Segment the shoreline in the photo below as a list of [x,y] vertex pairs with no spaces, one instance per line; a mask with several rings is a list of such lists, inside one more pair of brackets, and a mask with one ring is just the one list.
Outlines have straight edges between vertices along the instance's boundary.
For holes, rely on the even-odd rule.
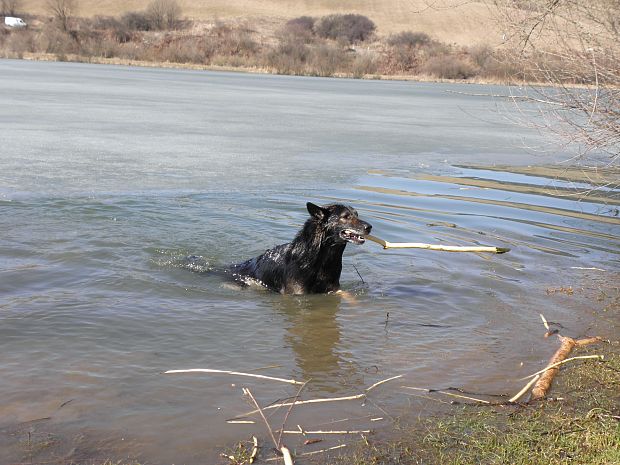
[[[575,84],[559,86],[547,83],[528,81],[503,81],[491,79],[476,78],[462,79],[439,78],[427,75],[413,75],[401,74],[397,75],[385,74],[369,74],[359,77],[343,73],[335,73],[330,76],[320,76],[310,73],[303,74],[275,72],[266,68],[237,66],[204,65],[189,63],[166,62],[96,57],[85,57],[80,55],[70,54],[61,59],[54,53],[37,53],[25,52],[22,57],[0,56],[0,59],[66,63],[76,63],[148,68],[222,72],[278,76],[305,77],[328,79],[341,79],[422,83],[480,85],[515,87],[519,88],[526,87],[590,89],[594,87],[583,84]],[[511,98],[510,94],[505,96],[495,96],[500,98]],[[490,98],[495,95],[489,94]]]

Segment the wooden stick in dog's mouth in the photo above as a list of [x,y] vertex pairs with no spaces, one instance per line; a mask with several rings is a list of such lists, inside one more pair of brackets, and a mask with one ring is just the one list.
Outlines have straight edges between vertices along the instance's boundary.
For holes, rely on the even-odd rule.
[[511,250],[508,248],[489,246],[456,246],[438,245],[422,243],[397,243],[389,242],[371,235],[366,235],[365,238],[371,241],[382,245],[384,249],[393,248],[415,248],[440,251],[455,252],[487,252],[501,254]]

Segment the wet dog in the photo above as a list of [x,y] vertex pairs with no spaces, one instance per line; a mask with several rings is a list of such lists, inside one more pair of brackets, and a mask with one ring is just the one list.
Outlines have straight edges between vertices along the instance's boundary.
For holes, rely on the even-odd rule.
[[325,206],[318,206],[312,203],[306,203],[310,217],[295,237],[292,242],[276,246],[259,256],[238,264],[232,265],[230,271],[236,280],[243,282],[249,278],[274,291],[286,294],[326,293],[339,291],[340,285],[339,280],[342,270],[342,256],[348,242],[360,245],[365,242],[364,236],[370,233],[372,226],[368,223],[359,219],[358,214],[353,208],[339,204],[333,204]]

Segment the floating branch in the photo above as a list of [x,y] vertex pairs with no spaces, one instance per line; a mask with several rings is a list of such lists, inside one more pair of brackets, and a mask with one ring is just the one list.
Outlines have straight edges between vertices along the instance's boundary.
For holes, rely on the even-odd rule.
[[[294,405],[298,406],[301,405],[330,402],[343,401],[349,400],[364,399],[366,393],[359,394],[350,396],[327,398],[313,399],[301,401],[288,402],[284,402],[272,404],[264,407],[263,410],[267,410]],[[245,417],[259,412],[259,410],[254,410],[243,415]]]
[[449,396],[460,398],[486,404],[490,404],[491,402],[486,400],[458,394],[451,393],[446,391],[435,389],[422,388],[406,386],[401,386],[402,388],[407,389],[421,391],[429,393],[434,393],[434,392],[442,394]]
[[292,410],[296,402],[299,398],[302,391],[308,382],[307,380],[299,389],[295,397],[293,402],[289,408],[284,418],[278,439],[278,446],[280,446],[285,425]]
[[365,389],[366,394],[367,393],[373,389],[383,384],[392,380],[401,378],[404,376],[402,375],[398,375],[391,377],[377,382]]
[[536,372],[521,379],[522,380],[538,376],[556,367],[574,360],[585,359],[593,359],[604,360],[604,355],[587,355],[585,356],[577,356],[568,358],[549,365],[546,367]]
[[347,446],[346,444],[342,444],[340,445],[339,445],[324,449],[310,452],[307,452],[299,455],[299,457],[302,457],[314,455],[321,453],[327,452],[333,450],[343,448]]
[[283,382],[291,384],[303,385],[305,383],[292,379],[286,379],[255,374],[223,370],[211,369],[185,369],[183,370],[169,370],[163,373],[166,374],[191,373],[216,373],[232,375],[250,377],[268,380],[277,381]]
[[292,457],[289,449],[285,446],[281,446],[280,449],[280,453],[281,451],[284,461],[285,465],[294,465]]
[[513,403],[515,402],[525,394],[531,387],[540,377],[540,375],[536,374],[520,391],[511,398],[510,397],[509,402]]
[[510,250],[509,248],[486,246],[456,246],[438,245],[422,243],[403,243],[389,242],[371,235],[367,235],[365,238],[378,244],[382,245],[384,249],[393,248],[415,248],[439,251],[454,252],[488,252],[498,254],[506,253]]
[[[298,457],[305,457],[322,453],[324,453],[329,451],[347,447],[347,445],[345,444],[341,444],[339,445],[320,450],[309,452],[303,453],[296,456]],[[283,458],[281,457],[272,457],[274,458],[269,458],[265,459],[266,462],[270,462],[280,460]]]
[[285,434],[304,434],[302,435],[311,434],[338,435],[357,434],[367,434],[371,433],[371,430],[344,430],[340,431],[330,430],[317,430],[313,431],[303,430],[302,431],[298,430],[283,430],[282,433]]
[[265,424],[273,442],[275,447],[278,448],[278,443],[276,440],[272,429],[263,412],[263,411],[252,394],[248,388],[243,388],[243,392],[249,397],[257,408],[257,410],[260,414]]
[[249,461],[250,465],[251,464],[255,461],[258,451],[258,441],[256,437],[257,436],[252,436],[253,442],[253,447]]
[[[326,398],[314,399],[299,401],[277,403],[266,406],[262,408],[262,411],[294,405],[296,406],[303,405],[321,403],[341,401],[362,399],[366,398],[368,392],[382,384],[394,379],[400,378],[404,375],[399,375],[382,380],[372,385],[362,393],[355,395],[339,397]],[[251,415],[259,412],[259,410],[254,410],[243,415],[243,417]]]

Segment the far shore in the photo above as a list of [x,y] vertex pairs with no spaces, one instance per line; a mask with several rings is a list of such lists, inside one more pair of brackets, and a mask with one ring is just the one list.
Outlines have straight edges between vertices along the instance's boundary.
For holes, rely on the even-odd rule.
[[[441,83],[525,87],[558,87],[554,83],[529,81],[504,80],[479,78],[469,79],[462,79],[440,78],[423,74],[416,75],[406,74],[368,74],[361,76],[354,76],[344,73],[336,73],[330,76],[317,76],[313,74],[298,74],[292,75],[284,73],[278,73],[263,67],[253,67],[197,64],[193,63],[185,63],[152,61],[97,57],[85,57],[73,54],[63,56],[61,60],[56,54],[48,53],[25,53],[20,57],[0,57],[6,59],[21,59],[27,61],[62,62],[135,67],[206,71],[287,76],[308,77],[393,81],[404,81],[424,83]],[[562,87],[590,89],[592,86],[581,84],[570,84]],[[501,97],[511,97],[507,95]]]

